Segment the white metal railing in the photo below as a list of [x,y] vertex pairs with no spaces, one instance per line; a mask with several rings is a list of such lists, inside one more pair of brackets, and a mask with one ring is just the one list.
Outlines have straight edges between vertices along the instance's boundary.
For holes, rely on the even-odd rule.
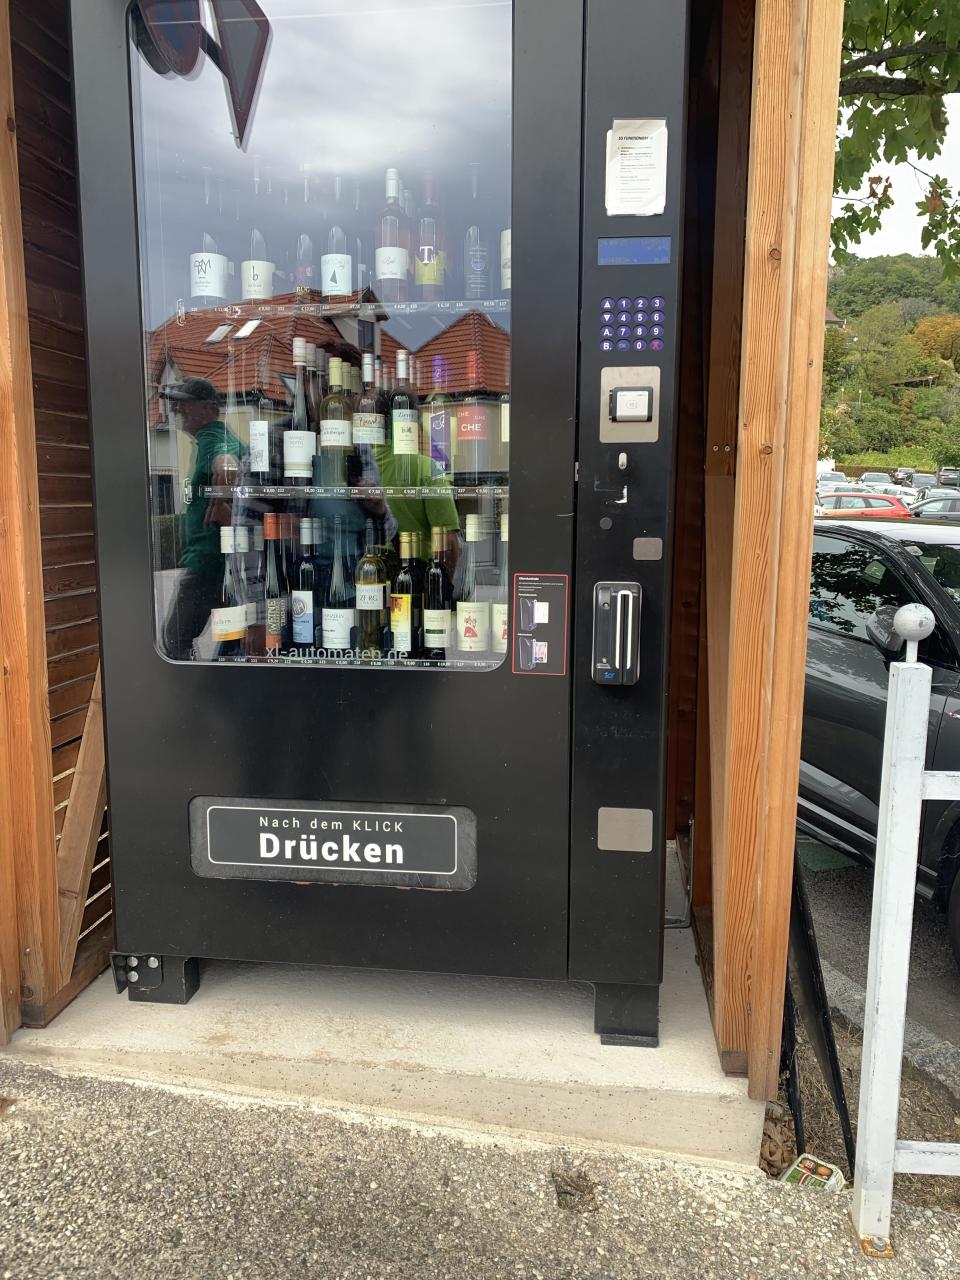
[[917,661],[918,644],[935,630],[935,616],[924,605],[910,604],[897,611],[893,629],[906,641],[905,660],[891,663],[885,729],[869,951],[852,1217],[865,1254],[891,1257],[890,1228],[894,1173],[960,1175],[960,1145],[898,1140],[897,1131],[905,1021],[922,805],[924,799],[960,799],[960,773],[929,771],[925,769],[932,670]]

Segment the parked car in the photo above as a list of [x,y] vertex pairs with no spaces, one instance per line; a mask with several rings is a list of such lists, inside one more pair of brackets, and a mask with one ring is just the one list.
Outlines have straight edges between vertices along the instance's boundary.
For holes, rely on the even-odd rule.
[[911,506],[918,500],[918,492],[914,488],[889,482],[885,484],[872,484],[868,487],[870,492],[895,496],[900,498],[906,505]]
[[911,468],[899,467],[893,471],[892,478],[894,483],[910,485],[914,485],[914,472]]
[[891,478],[888,472],[866,471],[859,477],[859,483],[866,485],[887,485],[891,483]]
[[912,483],[914,488],[921,490],[935,486],[938,484],[937,476],[933,473],[921,472],[915,472]]
[[952,498],[957,496],[957,489],[946,487],[941,487],[934,485],[918,490],[917,502],[935,498]]
[[821,491],[828,488],[834,488],[843,485],[847,485],[849,482],[846,476],[843,472],[834,471],[832,472],[824,472],[817,477],[817,488]]
[[821,496],[820,501],[825,517],[834,516],[842,518],[863,517],[877,517],[910,518],[911,509],[898,496],[842,490]]
[[[815,525],[810,602],[798,823],[802,830],[870,866],[875,850],[889,663],[901,653],[902,644],[891,628],[893,615],[904,603],[920,602],[932,609],[938,623],[932,635],[920,645],[920,658],[934,669],[926,763],[928,769],[960,771],[960,525],[913,520],[841,523],[820,521]],[[930,801],[923,806],[917,893],[947,912],[949,938],[960,965],[960,801]]]
[[937,475],[937,481],[941,486],[960,487],[960,468],[954,467],[941,467]]
[[911,512],[914,517],[924,519],[947,520],[960,520],[960,491],[954,489],[951,495],[935,497],[914,504],[911,508]]

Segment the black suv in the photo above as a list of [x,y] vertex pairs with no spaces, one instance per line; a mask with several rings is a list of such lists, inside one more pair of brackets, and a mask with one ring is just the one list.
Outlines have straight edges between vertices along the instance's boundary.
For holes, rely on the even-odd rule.
[[[920,658],[934,670],[926,764],[927,769],[960,771],[960,524],[917,520],[883,521],[860,519],[855,523],[816,522],[810,599],[798,826],[819,840],[871,865],[875,850],[889,666],[902,647],[889,628],[891,612],[906,603],[920,602],[932,609],[938,622],[934,633],[920,646]],[[923,805],[917,892],[947,912],[950,942],[960,965],[960,801],[927,801]]]

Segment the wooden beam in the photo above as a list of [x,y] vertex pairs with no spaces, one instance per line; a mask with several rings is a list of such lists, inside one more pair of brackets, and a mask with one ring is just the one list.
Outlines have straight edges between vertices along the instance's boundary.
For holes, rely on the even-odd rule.
[[25,1001],[22,1008],[22,1020],[25,1027],[44,1028],[109,965],[113,939],[113,919],[105,919],[81,938],[77,949],[73,972],[69,980],[62,986],[43,1004]]
[[818,449],[828,258],[843,10],[843,0],[806,0],[803,39],[803,88],[797,168],[798,178],[790,337],[787,353],[788,394],[782,466],[779,546],[767,772],[766,838],[761,848],[756,887],[750,1029],[748,1052],[750,1094],[756,1098],[775,1098],[777,1091],[796,823],[813,521],[811,494]]
[[[705,478],[705,554],[707,713],[710,751],[700,750],[700,759],[709,763],[709,777],[703,768],[698,775],[698,809],[710,804],[710,855],[712,875],[714,931],[722,930],[726,909],[726,805],[731,776],[726,752],[730,670],[731,590],[740,376],[740,356],[750,121],[754,49],[754,0],[723,0],[721,29],[714,264],[707,395]],[[722,1064],[727,1071],[746,1071],[746,1035],[727,1018],[715,1018],[714,1027]],[[698,826],[707,834],[703,820]]]
[[100,671],[98,667],[87,711],[79,753],[57,855],[60,916],[60,980],[66,985],[73,972],[79,934],[106,803],[106,784]]
[[10,950],[9,867],[14,865],[20,976],[23,998],[45,1002],[59,985],[59,934],[50,732],[48,710],[38,488],[26,290],[20,206],[8,0],[0,0],[0,109],[4,126],[0,143],[0,461],[0,654],[3,685],[0,766],[0,887],[8,908],[0,911],[0,931],[6,935],[2,944],[6,958]]

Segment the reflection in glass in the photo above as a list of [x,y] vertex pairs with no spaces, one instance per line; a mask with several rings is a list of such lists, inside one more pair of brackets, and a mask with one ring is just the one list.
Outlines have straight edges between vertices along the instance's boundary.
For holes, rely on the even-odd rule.
[[[130,43],[138,178],[158,646],[172,660],[489,669],[502,662],[509,645],[508,563],[512,2],[361,0],[350,8],[330,0],[260,0],[271,27],[260,89],[242,150],[233,141],[221,72],[204,56],[190,78],[157,74]],[[431,44],[430,76],[410,78],[401,96],[371,49],[404,49],[414,36]],[[467,92],[465,64],[485,68]]]

